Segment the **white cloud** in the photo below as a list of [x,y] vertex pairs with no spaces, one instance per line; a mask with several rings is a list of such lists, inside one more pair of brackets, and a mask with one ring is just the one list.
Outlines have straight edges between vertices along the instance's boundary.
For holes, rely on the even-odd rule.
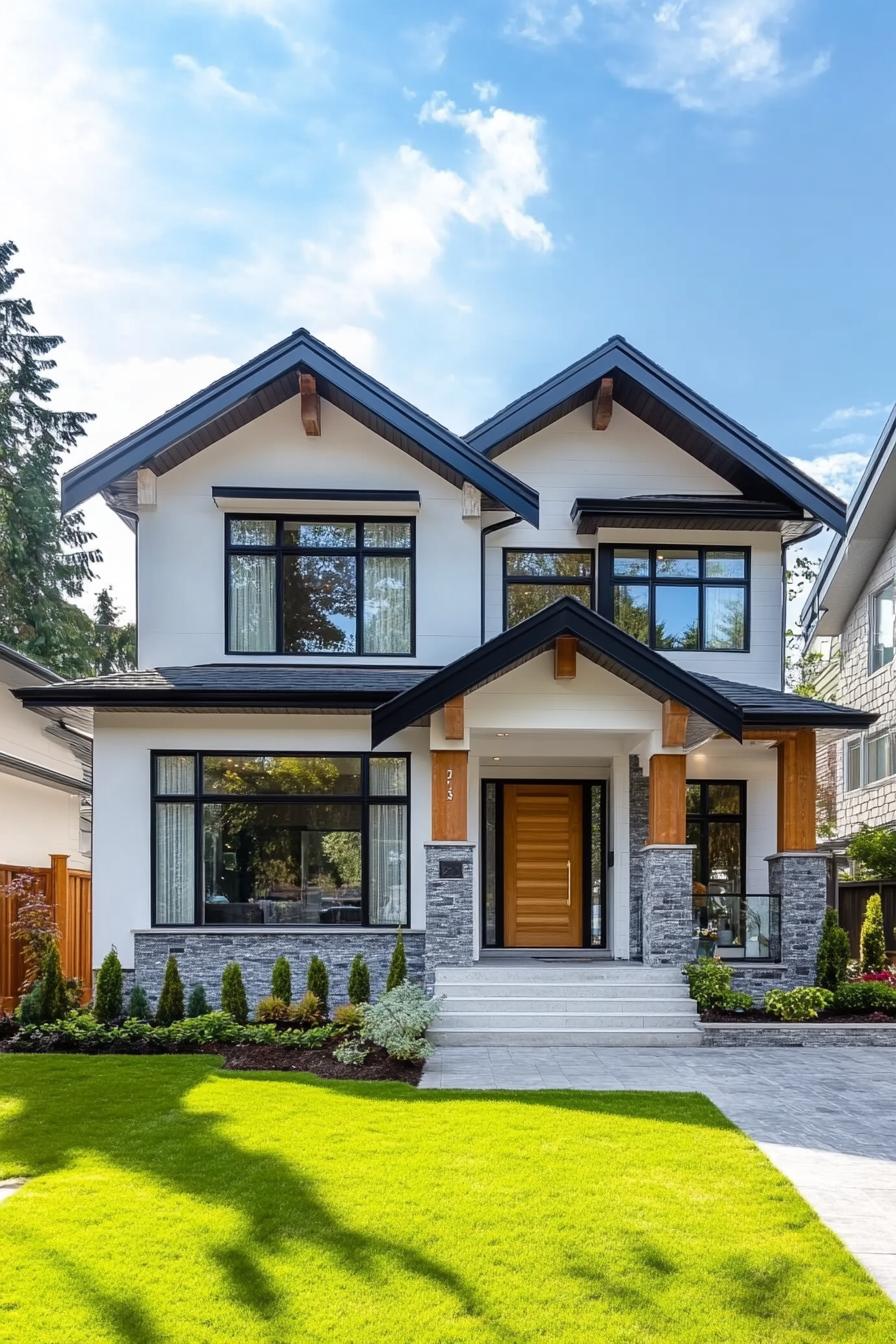
[[211,9],[216,17],[222,16],[229,19],[255,19],[276,36],[294,60],[311,70],[318,69],[327,49],[312,33],[321,10],[327,9],[327,0],[183,0],[196,6]]
[[856,421],[872,419],[882,424],[890,409],[890,404],[878,400],[860,405],[850,405],[836,409],[827,415],[816,427],[818,431],[838,428]]
[[499,86],[491,80],[484,80],[482,81],[475,81],[472,86],[480,102],[486,103],[491,102],[496,98],[499,92]]
[[172,59],[173,66],[188,76],[193,93],[201,102],[218,102],[223,100],[245,108],[254,108],[260,106],[260,100],[253,93],[240,89],[228,80],[221,68],[215,65],[203,66],[193,57],[188,54],[179,53],[174,55]]
[[863,472],[868,459],[868,454],[854,451],[818,455],[810,458],[791,457],[791,461],[814,480],[831,490],[842,499],[848,501],[853,493]]
[[521,0],[512,13],[505,26],[505,33],[512,37],[521,38],[534,44],[544,46],[553,46],[577,36],[583,24],[583,13],[578,3],[569,3],[565,0]]
[[869,443],[871,436],[866,433],[856,431],[837,435],[827,440],[814,444],[813,449],[817,451],[824,449],[843,449],[856,448]]
[[411,49],[412,58],[416,64],[430,71],[440,70],[447,59],[450,41],[462,26],[462,21],[458,16],[443,22],[435,21],[407,31],[404,36]]

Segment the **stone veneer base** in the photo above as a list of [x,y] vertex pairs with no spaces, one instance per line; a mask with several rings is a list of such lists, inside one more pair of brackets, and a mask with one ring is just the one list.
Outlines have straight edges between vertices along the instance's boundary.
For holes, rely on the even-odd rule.
[[747,1047],[751,1048],[780,1047],[852,1047],[859,1046],[896,1047],[896,1023],[892,1026],[869,1023],[818,1023],[745,1023],[741,1025],[725,1023],[701,1023],[703,1045],[710,1047]]
[[[310,957],[316,952],[324,960],[330,976],[330,1006],[346,1002],[349,965],[356,954],[362,952],[370,969],[372,995],[376,996],[384,987],[395,942],[394,930],[372,931],[368,929],[335,932],[322,929],[290,932],[271,928],[263,932],[197,932],[162,929],[135,933],[134,980],[145,989],[153,1007],[159,995],[169,952],[176,955],[186,994],[195,983],[203,984],[211,1007],[220,1007],[221,972],[230,960],[240,963],[251,1011],[260,999],[271,992],[271,970],[278,955],[284,955],[290,960],[294,999],[302,996]],[[409,980],[423,983],[425,935],[422,931],[403,929]]]

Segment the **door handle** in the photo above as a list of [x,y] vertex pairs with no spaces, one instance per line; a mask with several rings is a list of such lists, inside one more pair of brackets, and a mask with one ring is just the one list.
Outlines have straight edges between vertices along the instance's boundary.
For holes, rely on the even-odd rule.
[[567,859],[566,863],[567,871],[567,898],[566,903],[569,908],[571,905],[571,860]]

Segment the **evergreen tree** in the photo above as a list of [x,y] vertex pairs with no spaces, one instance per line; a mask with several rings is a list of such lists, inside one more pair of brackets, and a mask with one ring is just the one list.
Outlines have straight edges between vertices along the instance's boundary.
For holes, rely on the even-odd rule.
[[846,931],[840,926],[837,912],[830,908],[825,911],[824,923],[818,949],[816,971],[816,986],[834,991],[846,980],[849,957],[849,940]]
[[64,1017],[68,1009],[67,999],[62,971],[58,944],[54,941],[48,948],[44,958],[41,971],[40,1018],[43,1022],[54,1022]]
[[170,955],[167,960],[163,984],[156,1011],[156,1021],[158,1025],[166,1026],[184,1018],[184,989],[175,955]]
[[187,1006],[186,1015],[189,1018],[204,1016],[210,1012],[204,987],[200,982],[191,987]]
[[407,973],[406,958],[401,927],[397,929],[396,943],[390,963],[385,990],[389,991],[395,988],[406,980]]
[[93,673],[93,621],[70,600],[80,597],[100,557],[80,511],[60,517],[57,496],[57,477],[66,455],[83,434],[90,414],[54,410],[49,403],[57,385],[49,375],[56,365],[51,353],[61,344],[61,336],[42,336],[32,322],[33,308],[29,300],[11,293],[22,272],[12,264],[17,251],[13,242],[0,243],[0,639],[68,677]]
[[128,1011],[128,1017],[146,1022],[150,1016],[149,1004],[145,990],[139,985],[134,985],[130,993]]
[[358,953],[354,958],[351,964],[348,980],[348,996],[351,1004],[364,1004],[370,1002],[370,978],[369,969],[363,955]]
[[288,1005],[292,999],[291,969],[288,959],[281,954],[275,961],[272,974],[272,995]]
[[248,1019],[248,1003],[240,966],[235,962],[231,962],[225,967],[222,978],[221,1006],[223,1011],[229,1013],[237,1023],[245,1024]]
[[122,1016],[123,1007],[123,974],[121,964],[116,950],[114,946],[105,957],[98,973],[93,1012],[98,1022],[108,1023]]
[[886,965],[886,951],[881,896],[876,893],[868,897],[860,935],[860,962],[862,972],[875,972],[883,970]]
[[325,1016],[328,1012],[329,979],[327,970],[323,961],[316,954],[311,957],[308,968],[306,986],[307,991],[314,994],[320,1002],[322,1011]]
[[136,667],[136,636],[134,623],[119,624],[122,610],[115,604],[110,589],[104,588],[97,595],[94,611],[95,643],[95,653],[94,670],[96,675],[107,675]]

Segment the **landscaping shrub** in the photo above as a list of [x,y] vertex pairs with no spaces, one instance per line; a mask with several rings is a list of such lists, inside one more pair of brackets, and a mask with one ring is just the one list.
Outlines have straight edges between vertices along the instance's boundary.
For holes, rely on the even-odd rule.
[[350,967],[348,982],[348,996],[351,1003],[356,1005],[368,1003],[370,999],[370,972],[363,954],[359,953],[354,957]]
[[406,957],[403,940],[402,928],[398,927],[396,937],[396,944],[391,958],[386,985],[387,992],[393,990],[406,981],[407,974]]
[[191,1019],[205,1016],[209,1014],[210,1010],[204,986],[200,983],[191,987],[187,1005],[186,1016]]
[[27,994],[22,997],[16,1010],[16,1016],[23,1025],[30,1025],[39,1024],[42,1020],[42,985],[40,980],[37,980]]
[[861,868],[873,878],[884,880],[896,880],[896,832],[889,827],[871,828],[863,826],[850,842],[846,851],[849,857],[858,862]]
[[690,994],[701,1012],[727,1007],[727,1000],[733,992],[731,985],[732,974],[731,967],[720,959],[710,958],[700,958],[684,966],[684,973],[688,981]]
[[731,990],[726,997],[722,1006],[727,1011],[747,1011],[753,1007],[753,1002],[752,997],[748,992]]
[[853,977],[860,982],[874,982],[892,985],[896,985],[896,975],[891,968],[882,971],[866,972]]
[[778,989],[769,991],[765,996],[764,1005],[767,1012],[781,1020],[791,1022],[798,1022],[816,1019],[820,1013],[831,1006],[835,998],[831,991],[817,987],[799,987],[787,991]]
[[896,1016],[896,986],[885,981],[871,980],[860,980],[839,985],[834,995],[833,1012],[849,1014],[860,1014],[874,1012],[885,1012]]
[[333,1024],[346,1030],[359,1030],[363,1021],[362,1005],[350,1003],[337,1006],[333,1012],[332,1017]]
[[10,1051],[25,1053],[43,1053],[53,1050],[72,1050],[87,1053],[113,1052],[166,1053],[188,1052],[212,1045],[273,1045],[304,1049],[319,1048],[337,1033],[337,1028],[327,1024],[308,1030],[280,1030],[273,1024],[241,1026],[226,1012],[212,1012],[203,1017],[176,1021],[168,1026],[153,1026],[146,1022],[129,1019],[119,1026],[106,1026],[87,1013],[73,1013],[57,1023],[22,1026],[9,1044]]
[[323,1006],[319,997],[309,989],[300,1000],[289,1005],[287,1011],[287,1022],[302,1027],[311,1027],[321,1024],[324,1019]]
[[288,1004],[282,999],[275,995],[270,995],[260,999],[255,1012],[255,1021],[259,1023],[274,1023],[287,1020]]
[[62,1019],[68,1010],[68,1004],[65,985],[62,972],[59,948],[57,942],[52,942],[46,950],[41,970],[40,1021],[48,1023]]
[[232,962],[225,967],[222,976],[221,1005],[223,1011],[230,1014],[235,1021],[244,1025],[248,1019],[248,1004],[241,969],[238,963]]
[[387,990],[374,1005],[366,1005],[363,1011],[362,1039],[383,1047],[394,1060],[423,1061],[431,1054],[432,1048],[425,1039],[425,1033],[438,1014],[439,1004],[436,1000],[427,998],[422,989],[406,981],[391,990]]
[[860,936],[860,964],[863,972],[884,970],[886,964],[886,954],[881,897],[875,892],[868,898]]
[[141,1021],[148,1021],[150,1014],[148,998],[142,986],[134,985],[129,996],[128,1018]]
[[292,988],[290,963],[284,955],[279,955],[275,961],[272,974],[272,997],[276,998],[288,1005],[292,999]]
[[104,959],[98,973],[93,1008],[94,1015],[99,1022],[108,1023],[121,1017],[123,1010],[123,976],[121,963],[114,945]]
[[847,933],[840,925],[837,912],[830,908],[826,910],[817,956],[816,969],[816,986],[835,992],[839,984],[846,981],[849,958],[849,941]]
[[184,995],[183,986],[175,956],[170,954],[167,960],[162,988],[156,1010],[156,1023],[161,1026],[166,1026],[184,1018]]
[[18,1029],[19,1024],[13,1016],[0,1011],[0,1040],[4,1040],[13,1036]]
[[350,1039],[341,1042],[334,1047],[333,1052],[334,1058],[343,1064],[356,1066],[361,1065],[365,1062],[370,1050],[360,1041],[356,1039]]
[[311,957],[308,968],[306,984],[306,990],[316,996],[319,1001],[323,1015],[326,1016],[328,1009],[329,981],[328,973],[324,962],[316,954]]

